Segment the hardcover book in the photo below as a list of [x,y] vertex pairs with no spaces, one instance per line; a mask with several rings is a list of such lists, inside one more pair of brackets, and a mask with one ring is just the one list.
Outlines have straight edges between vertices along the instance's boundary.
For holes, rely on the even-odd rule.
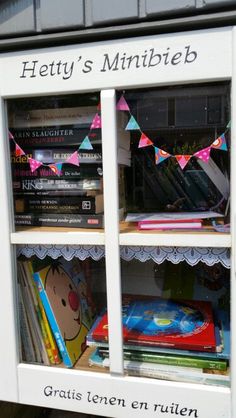
[[[183,300],[171,300],[154,297],[135,295],[124,295],[122,304],[123,332],[124,343],[137,345],[170,347],[190,350],[203,351],[216,351],[215,329],[212,310],[210,302]],[[94,329],[93,327],[92,338],[96,341],[108,341],[108,319],[106,311]]]
[[68,367],[72,367],[78,359],[86,347],[86,335],[92,324],[92,310],[90,292],[79,260],[75,258],[68,262],[62,256],[58,259],[52,261],[41,269],[33,274],[34,280],[38,289],[41,300],[64,363]]

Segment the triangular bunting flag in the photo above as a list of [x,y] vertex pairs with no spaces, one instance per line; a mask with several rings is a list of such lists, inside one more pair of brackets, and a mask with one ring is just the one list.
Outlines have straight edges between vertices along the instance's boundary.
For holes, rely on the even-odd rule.
[[61,175],[62,164],[64,163],[56,163],[54,164],[50,164],[49,166],[52,171],[57,175]]
[[229,121],[226,127],[226,128],[230,129],[231,127],[231,121]]
[[76,150],[68,159],[67,157],[66,163],[69,163],[74,165],[79,166],[78,152]]
[[160,163],[171,156],[170,154],[159,148],[155,147],[154,146],[155,150],[155,163],[158,164]]
[[15,150],[15,155],[18,156],[25,155],[25,153],[20,147],[17,143],[16,145]]
[[9,139],[14,139],[14,137],[10,131],[8,131],[8,135]]
[[130,110],[128,105],[124,97],[125,96],[121,96],[118,102],[117,101],[116,109],[119,110],[124,111],[128,111]]
[[93,129],[100,129],[101,127],[101,119],[98,113],[94,116],[94,117],[90,127],[91,131]]
[[90,150],[94,149],[93,148],[93,147],[88,136],[86,136],[79,147],[79,149]]
[[207,147],[193,154],[196,157],[204,161],[204,162],[208,162],[210,157],[211,147],[210,145],[209,147]]
[[146,135],[142,133],[139,143],[138,148],[147,147],[145,146],[153,145],[153,143]]
[[137,122],[133,116],[131,116],[125,129],[126,130],[140,130],[140,128]]
[[191,155],[175,155],[175,157],[181,168],[183,170],[189,161],[191,157]]
[[225,151],[227,151],[227,146],[225,136],[225,134],[223,134],[217,138],[211,145],[211,147],[217,149]]
[[30,165],[31,172],[33,172],[38,168],[43,165],[43,163],[37,160],[30,158],[28,158],[28,161]]

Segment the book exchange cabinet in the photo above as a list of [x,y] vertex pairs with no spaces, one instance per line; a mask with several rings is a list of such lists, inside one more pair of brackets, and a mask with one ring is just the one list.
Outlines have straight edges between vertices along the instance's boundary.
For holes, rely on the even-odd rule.
[[153,417],[236,418],[236,334],[235,239],[236,203],[234,182],[236,177],[236,27],[212,29],[14,52],[3,54],[0,59],[0,89],[1,93],[0,130],[1,285],[0,324],[1,341],[0,370],[0,400],[48,407],[110,417]]

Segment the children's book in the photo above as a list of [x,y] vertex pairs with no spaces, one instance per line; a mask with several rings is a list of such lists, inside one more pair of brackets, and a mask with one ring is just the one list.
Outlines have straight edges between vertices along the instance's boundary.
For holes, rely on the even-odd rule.
[[69,262],[61,257],[56,260],[51,260],[39,270],[32,275],[37,286],[48,320],[52,330],[64,363],[68,367],[72,367],[78,359],[86,347],[86,335],[92,324],[92,310],[90,293],[83,273],[82,264],[79,260],[75,258]]
[[[216,348],[215,328],[211,303],[207,301],[174,300],[148,296],[130,295],[124,295],[122,305],[123,337],[125,343],[138,345],[171,347],[190,350],[215,352]],[[108,337],[108,319],[106,311],[93,329],[92,337],[96,341],[107,341]]]

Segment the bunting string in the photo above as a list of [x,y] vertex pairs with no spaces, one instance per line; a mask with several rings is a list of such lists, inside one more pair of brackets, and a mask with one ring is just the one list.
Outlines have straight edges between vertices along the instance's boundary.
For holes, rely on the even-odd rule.
[[[130,108],[123,94],[116,104],[117,111],[121,111],[128,112],[129,116],[128,122],[125,128],[126,131],[140,131],[140,137],[138,145],[138,148],[144,148],[150,146],[154,147],[155,157],[155,164],[157,165],[163,162],[169,158],[174,157],[181,168],[183,170],[193,156],[207,163],[210,158],[211,149],[215,149],[225,151],[229,150],[228,149],[225,136],[227,131],[231,128],[231,121],[227,124],[225,132],[219,136],[208,146],[192,154],[171,154],[156,146],[150,138],[143,132],[133,114],[131,113]],[[100,113],[100,104],[98,104],[97,111],[92,120],[89,130],[77,150],[74,151],[67,159],[67,160],[55,163],[45,163],[39,160],[28,157],[27,158],[32,173],[42,166],[49,167],[56,175],[60,176],[62,171],[63,164],[68,163],[78,166],[80,165],[79,156],[79,150],[90,150],[94,149],[90,140],[91,138],[97,135],[93,131],[101,128],[102,125]],[[19,145],[10,131],[9,132],[9,139],[15,143],[15,156],[27,156],[23,149]]]
[[218,137],[208,146],[192,154],[171,154],[158,147],[154,145],[153,141],[143,132],[135,118],[131,112],[128,104],[123,94],[117,102],[116,110],[121,111],[126,111],[129,115],[129,119],[127,124],[125,130],[129,131],[136,130],[140,131],[141,136],[140,137],[138,145],[138,148],[143,148],[149,146],[154,147],[155,155],[155,160],[156,166],[171,157],[174,157],[178,163],[182,170],[183,170],[193,156],[194,157],[200,159],[208,164],[210,158],[211,148],[216,149],[224,151],[228,151],[225,135],[231,126],[231,121],[227,124],[225,132]]

